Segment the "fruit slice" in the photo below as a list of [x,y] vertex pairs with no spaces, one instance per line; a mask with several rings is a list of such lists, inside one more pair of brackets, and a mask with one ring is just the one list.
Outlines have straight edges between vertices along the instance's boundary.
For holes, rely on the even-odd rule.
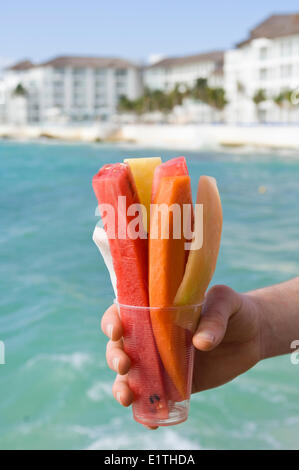
[[[117,279],[118,302],[125,305],[144,306],[149,306],[148,294],[147,263],[148,258],[147,249],[147,240],[139,238],[132,239],[129,232],[130,224],[135,216],[128,216],[128,208],[133,204],[139,204],[136,188],[129,167],[123,163],[104,166],[93,178],[93,186],[99,205],[100,210],[108,237],[115,272]],[[129,384],[134,394],[134,413],[151,417],[164,419],[168,417],[168,409],[161,370],[161,364],[151,329],[150,317],[149,313],[143,315],[139,322],[132,321],[133,312],[120,308],[120,314],[125,332],[124,337],[125,350],[130,357],[132,364],[129,374]],[[144,332],[147,332],[147,341],[143,342]],[[153,386],[149,389],[148,382]],[[131,341],[135,336],[135,342]]]
[[152,187],[152,196],[151,200],[154,201],[161,181],[162,177],[179,176],[188,175],[188,171],[185,157],[180,157],[174,158],[160,165],[155,169],[153,182]]
[[128,164],[131,170],[137,188],[137,192],[139,197],[140,203],[146,208],[146,212],[143,216],[143,222],[145,228],[146,226],[149,233],[150,219],[150,209],[151,197],[152,185],[154,174],[155,168],[162,163],[161,158],[159,157],[154,157],[150,158],[128,158],[123,161]]
[[[183,232],[183,222],[182,217],[183,205],[192,203],[190,180],[189,176],[162,177],[151,213],[151,219],[149,249],[149,294],[151,307],[171,307],[178,288],[183,278],[185,267],[185,240]],[[187,380],[184,354],[186,337],[185,330],[175,323],[171,310],[156,308],[151,311],[152,326],[162,362],[183,400],[186,395]],[[171,211],[176,204],[176,212]],[[174,237],[179,235],[179,239]]]
[[[162,177],[179,176],[188,175],[188,170],[185,157],[177,157],[165,162],[156,168],[152,187],[152,203],[156,196]],[[186,227],[185,234],[189,233],[189,239],[190,241],[194,226],[194,217],[193,208],[192,204],[189,205],[191,214],[185,214],[184,220]],[[190,251],[186,248],[185,253],[186,263]]]
[[122,163],[118,164],[104,165],[100,171],[93,178],[93,188],[98,200],[101,215],[104,223],[104,227],[108,236],[111,253],[117,281],[118,301],[123,304],[141,306],[148,306],[147,259],[147,240],[139,237],[134,241],[128,232],[130,223],[136,214],[132,216],[128,216],[128,208],[134,204],[139,204],[136,188],[128,166]]
[[116,277],[113,265],[113,262],[110,249],[107,235],[104,229],[101,227],[96,226],[93,235],[93,241],[97,246],[103,258],[109,273],[115,296],[117,297],[116,281]]
[[220,246],[222,227],[222,211],[221,202],[215,178],[207,176],[201,176],[199,180],[197,198],[197,204],[203,204],[203,227],[202,220],[197,211],[195,211],[195,230],[196,236],[200,237],[199,231],[203,230],[203,241],[202,248],[196,249],[192,249],[192,245],[195,245],[195,238],[192,242],[184,276],[175,297],[174,305],[190,305],[199,303],[203,301],[205,293],[214,273]]

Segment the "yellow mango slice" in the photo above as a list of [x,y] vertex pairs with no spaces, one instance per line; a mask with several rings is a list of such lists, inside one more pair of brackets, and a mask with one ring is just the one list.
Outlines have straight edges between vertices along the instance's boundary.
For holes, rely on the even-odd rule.
[[201,176],[199,180],[196,204],[203,204],[203,217],[200,216],[198,211],[195,211],[195,224],[194,231],[198,233],[198,231],[203,230],[202,247],[198,249],[192,249],[192,245],[195,243],[195,239],[192,241],[184,276],[176,294],[174,302],[175,305],[194,305],[203,301],[205,293],[213,276],[215,269],[220,246],[222,227],[222,209],[221,202],[215,178],[207,176]]
[[151,197],[152,185],[155,168],[162,163],[161,158],[159,157],[153,157],[151,158],[132,158],[124,159],[124,163],[128,164],[133,175],[137,190],[139,199],[141,204],[146,207],[146,215],[144,212],[143,217],[144,227],[147,228],[147,232],[149,233],[150,221],[150,209]]

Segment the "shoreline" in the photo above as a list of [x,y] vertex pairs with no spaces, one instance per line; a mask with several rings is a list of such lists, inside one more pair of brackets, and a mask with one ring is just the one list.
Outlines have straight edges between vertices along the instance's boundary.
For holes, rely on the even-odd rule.
[[78,125],[62,125],[16,126],[0,125],[0,139],[15,140],[53,140],[72,143],[79,143],[128,144],[151,148],[171,148],[188,150],[213,149],[236,149],[250,147],[254,149],[283,150],[299,150],[299,125],[269,125],[251,126],[191,124],[186,125],[164,124],[131,124],[119,125],[107,123],[102,124]]

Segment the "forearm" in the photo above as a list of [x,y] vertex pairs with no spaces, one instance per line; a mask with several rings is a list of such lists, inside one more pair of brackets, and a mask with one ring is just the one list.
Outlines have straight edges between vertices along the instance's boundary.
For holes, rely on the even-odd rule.
[[289,281],[276,285],[264,288],[248,293],[257,303],[260,317],[260,329],[261,359],[263,359],[291,352],[291,344],[293,340],[299,340],[299,276]]

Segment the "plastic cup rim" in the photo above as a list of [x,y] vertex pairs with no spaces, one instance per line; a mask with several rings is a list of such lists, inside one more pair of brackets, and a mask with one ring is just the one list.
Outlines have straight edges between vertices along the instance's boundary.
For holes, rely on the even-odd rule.
[[177,310],[197,308],[202,307],[204,303],[204,301],[200,302],[202,303],[195,304],[167,306],[157,306],[153,307],[147,306],[136,306],[132,305],[122,304],[116,299],[115,300],[114,298],[113,303],[119,307],[123,308],[141,310],[159,310],[163,309],[172,310],[176,311]]

